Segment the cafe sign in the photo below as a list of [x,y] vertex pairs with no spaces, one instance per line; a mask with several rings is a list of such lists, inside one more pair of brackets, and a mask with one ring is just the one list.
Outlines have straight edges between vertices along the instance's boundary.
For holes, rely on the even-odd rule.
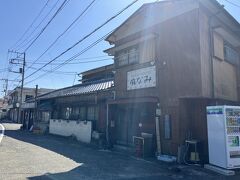
[[127,74],[127,90],[141,89],[144,88],[155,87],[156,85],[156,67],[154,66],[150,66],[152,67],[143,68],[132,71],[129,71]]

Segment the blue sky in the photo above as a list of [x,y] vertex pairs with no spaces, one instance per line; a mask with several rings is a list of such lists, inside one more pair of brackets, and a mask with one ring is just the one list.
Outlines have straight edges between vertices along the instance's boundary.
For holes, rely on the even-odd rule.
[[[1,24],[0,37],[0,70],[7,67],[7,52],[17,41],[29,26],[47,1],[47,0],[36,1],[30,0],[2,0],[0,3],[0,20]],[[97,0],[92,7],[83,18],[79,20],[77,24],[56,43],[38,62],[43,63],[49,61],[61,52],[90,32],[109,18],[115,14],[127,5],[133,1],[131,0]],[[59,88],[72,85],[75,78],[74,72],[82,72],[86,70],[112,63],[113,61],[102,52],[111,46],[105,41],[102,42],[87,52],[78,57],[79,60],[75,60],[72,62],[87,61],[91,60],[108,59],[99,62],[91,63],[67,65],[56,71],[62,71],[56,73],[52,73],[27,85],[29,87],[34,87],[37,83],[40,88]],[[41,54],[57,37],[82,11],[92,0],[70,0],[63,10],[59,13],[46,30],[34,44],[26,53],[26,57],[27,65],[30,65],[32,61],[36,60]],[[127,18],[143,4],[149,2],[155,2],[152,0],[141,0],[125,12],[106,26],[68,53],[57,60],[56,62],[60,62],[65,60],[86,47],[96,40],[112,30],[122,23]],[[236,7],[225,0],[218,0],[239,22],[240,20],[240,7]],[[50,0],[47,6],[38,20],[33,24],[32,29],[34,29],[40,21],[58,0]],[[9,73],[0,71],[0,78],[4,78],[8,75],[9,79],[15,79],[18,75],[13,73]],[[25,80],[27,82],[35,78],[44,73],[41,70],[40,72]],[[10,89],[14,88],[18,83],[9,82],[10,86]],[[37,32],[45,25],[53,13],[47,19],[40,27]],[[29,68],[26,72],[26,76],[35,70]],[[240,5],[239,0],[229,0],[232,2]],[[0,83],[0,91],[3,90],[3,80]],[[38,68],[44,64],[36,64],[33,68]],[[58,8],[63,1],[64,0],[59,0],[57,6]],[[55,66],[48,66],[45,70],[50,70]],[[61,72],[72,72],[69,74],[61,73]],[[18,50],[20,51],[24,50],[24,47]],[[31,33],[27,33],[25,37],[26,37]],[[17,70],[16,66],[13,70]],[[1,91],[0,97],[3,93]]]

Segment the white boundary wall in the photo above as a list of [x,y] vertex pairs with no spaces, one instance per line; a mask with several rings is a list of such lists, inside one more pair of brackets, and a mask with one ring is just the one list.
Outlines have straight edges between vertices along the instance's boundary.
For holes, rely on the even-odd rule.
[[92,122],[90,121],[81,121],[69,120],[51,119],[50,121],[49,130],[50,134],[54,134],[64,136],[69,136],[73,135],[76,136],[77,139],[82,142],[89,143],[91,142],[92,126]]

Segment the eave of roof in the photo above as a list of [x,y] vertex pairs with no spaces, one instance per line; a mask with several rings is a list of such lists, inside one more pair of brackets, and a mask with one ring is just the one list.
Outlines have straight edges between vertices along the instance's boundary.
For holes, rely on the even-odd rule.
[[93,82],[85,83],[77,85],[64,88],[53,91],[49,93],[44,94],[37,97],[38,100],[49,99],[60,97],[72,96],[86,94],[94,93],[96,92],[108,90],[114,86],[114,82],[113,79],[108,79],[106,80],[102,80]]
[[144,4],[136,11],[130,16],[119,26],[110,34],[107,36],[105,40],[109,42],[111,43],[109,44],[113,43],[110,39],[111,36],[114,35],[115,31],[116,32],[127,23],[130,19],[134,17],[141,12],[141,10],[145,8],[145,6],[149,5],[148,4],[152,4],[153,3],[149,3],[145,4]]
[[[145,9],[155,4],[164,3],[174,2],[181,1],[187,1],[185,0],[167,0],[163,1],[155,2],[144,4],[136,11],[130,16],[119,26],[109,35],[107,37],[105,40],[109,42],[110,44],[114,44],[114,42],[109,38],[113,36],[114,36],[115,33],[126,24],[128,23],[128,21],[140,13]],[[222,5],[215,0],[208,0],[206,1],[198,0],[198,2],[206,6],[207,6],[207,3],[212,3],[216,8],[224,10],[223,11],[223,12],[226,16],[228,18],[236,25],[240,28],[240,24],[239,23],[226,9],[222,7]]]
[[110,65],[103,66],[93,69],[91,69],[87,71],[85,71],[79,74],[86,75],[92,74],[96,73],[111,69],[115,68],[114,67],[114,64],[108,64]]
[[[181,0],[163,0],[164,1],[159,1],[148,3],[146,3],[144,4],[131,15],[119,26],[110,34],[107,36],[105,40],[109,42],[110,44],[114,43],[110,40],[110,37],[114,35],[118,30],[126,24],[127,24],[128,21],[133,18],[139,14],[147,8],[155,4],[163,4],[171,2],[175,2],[174,1],[176,2]],[[182,0],[183,1],[185,0]]]

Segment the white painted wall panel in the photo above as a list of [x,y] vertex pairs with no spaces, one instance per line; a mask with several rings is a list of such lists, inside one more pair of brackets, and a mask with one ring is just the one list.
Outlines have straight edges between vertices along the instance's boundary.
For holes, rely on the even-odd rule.
[[80,121],[79,124],[77,121],[73,121],[69,120],[70,121],[64,120],[55,120],[51,119],[50,122],[49,130],[50,134],[54,134],[64,136],[69,136],[73,135],[76,136],[77,139],[82,142],[89,143],[91,142],[92,124],[92,122],[91,121],[87,121],[86,124],[84,121]]

